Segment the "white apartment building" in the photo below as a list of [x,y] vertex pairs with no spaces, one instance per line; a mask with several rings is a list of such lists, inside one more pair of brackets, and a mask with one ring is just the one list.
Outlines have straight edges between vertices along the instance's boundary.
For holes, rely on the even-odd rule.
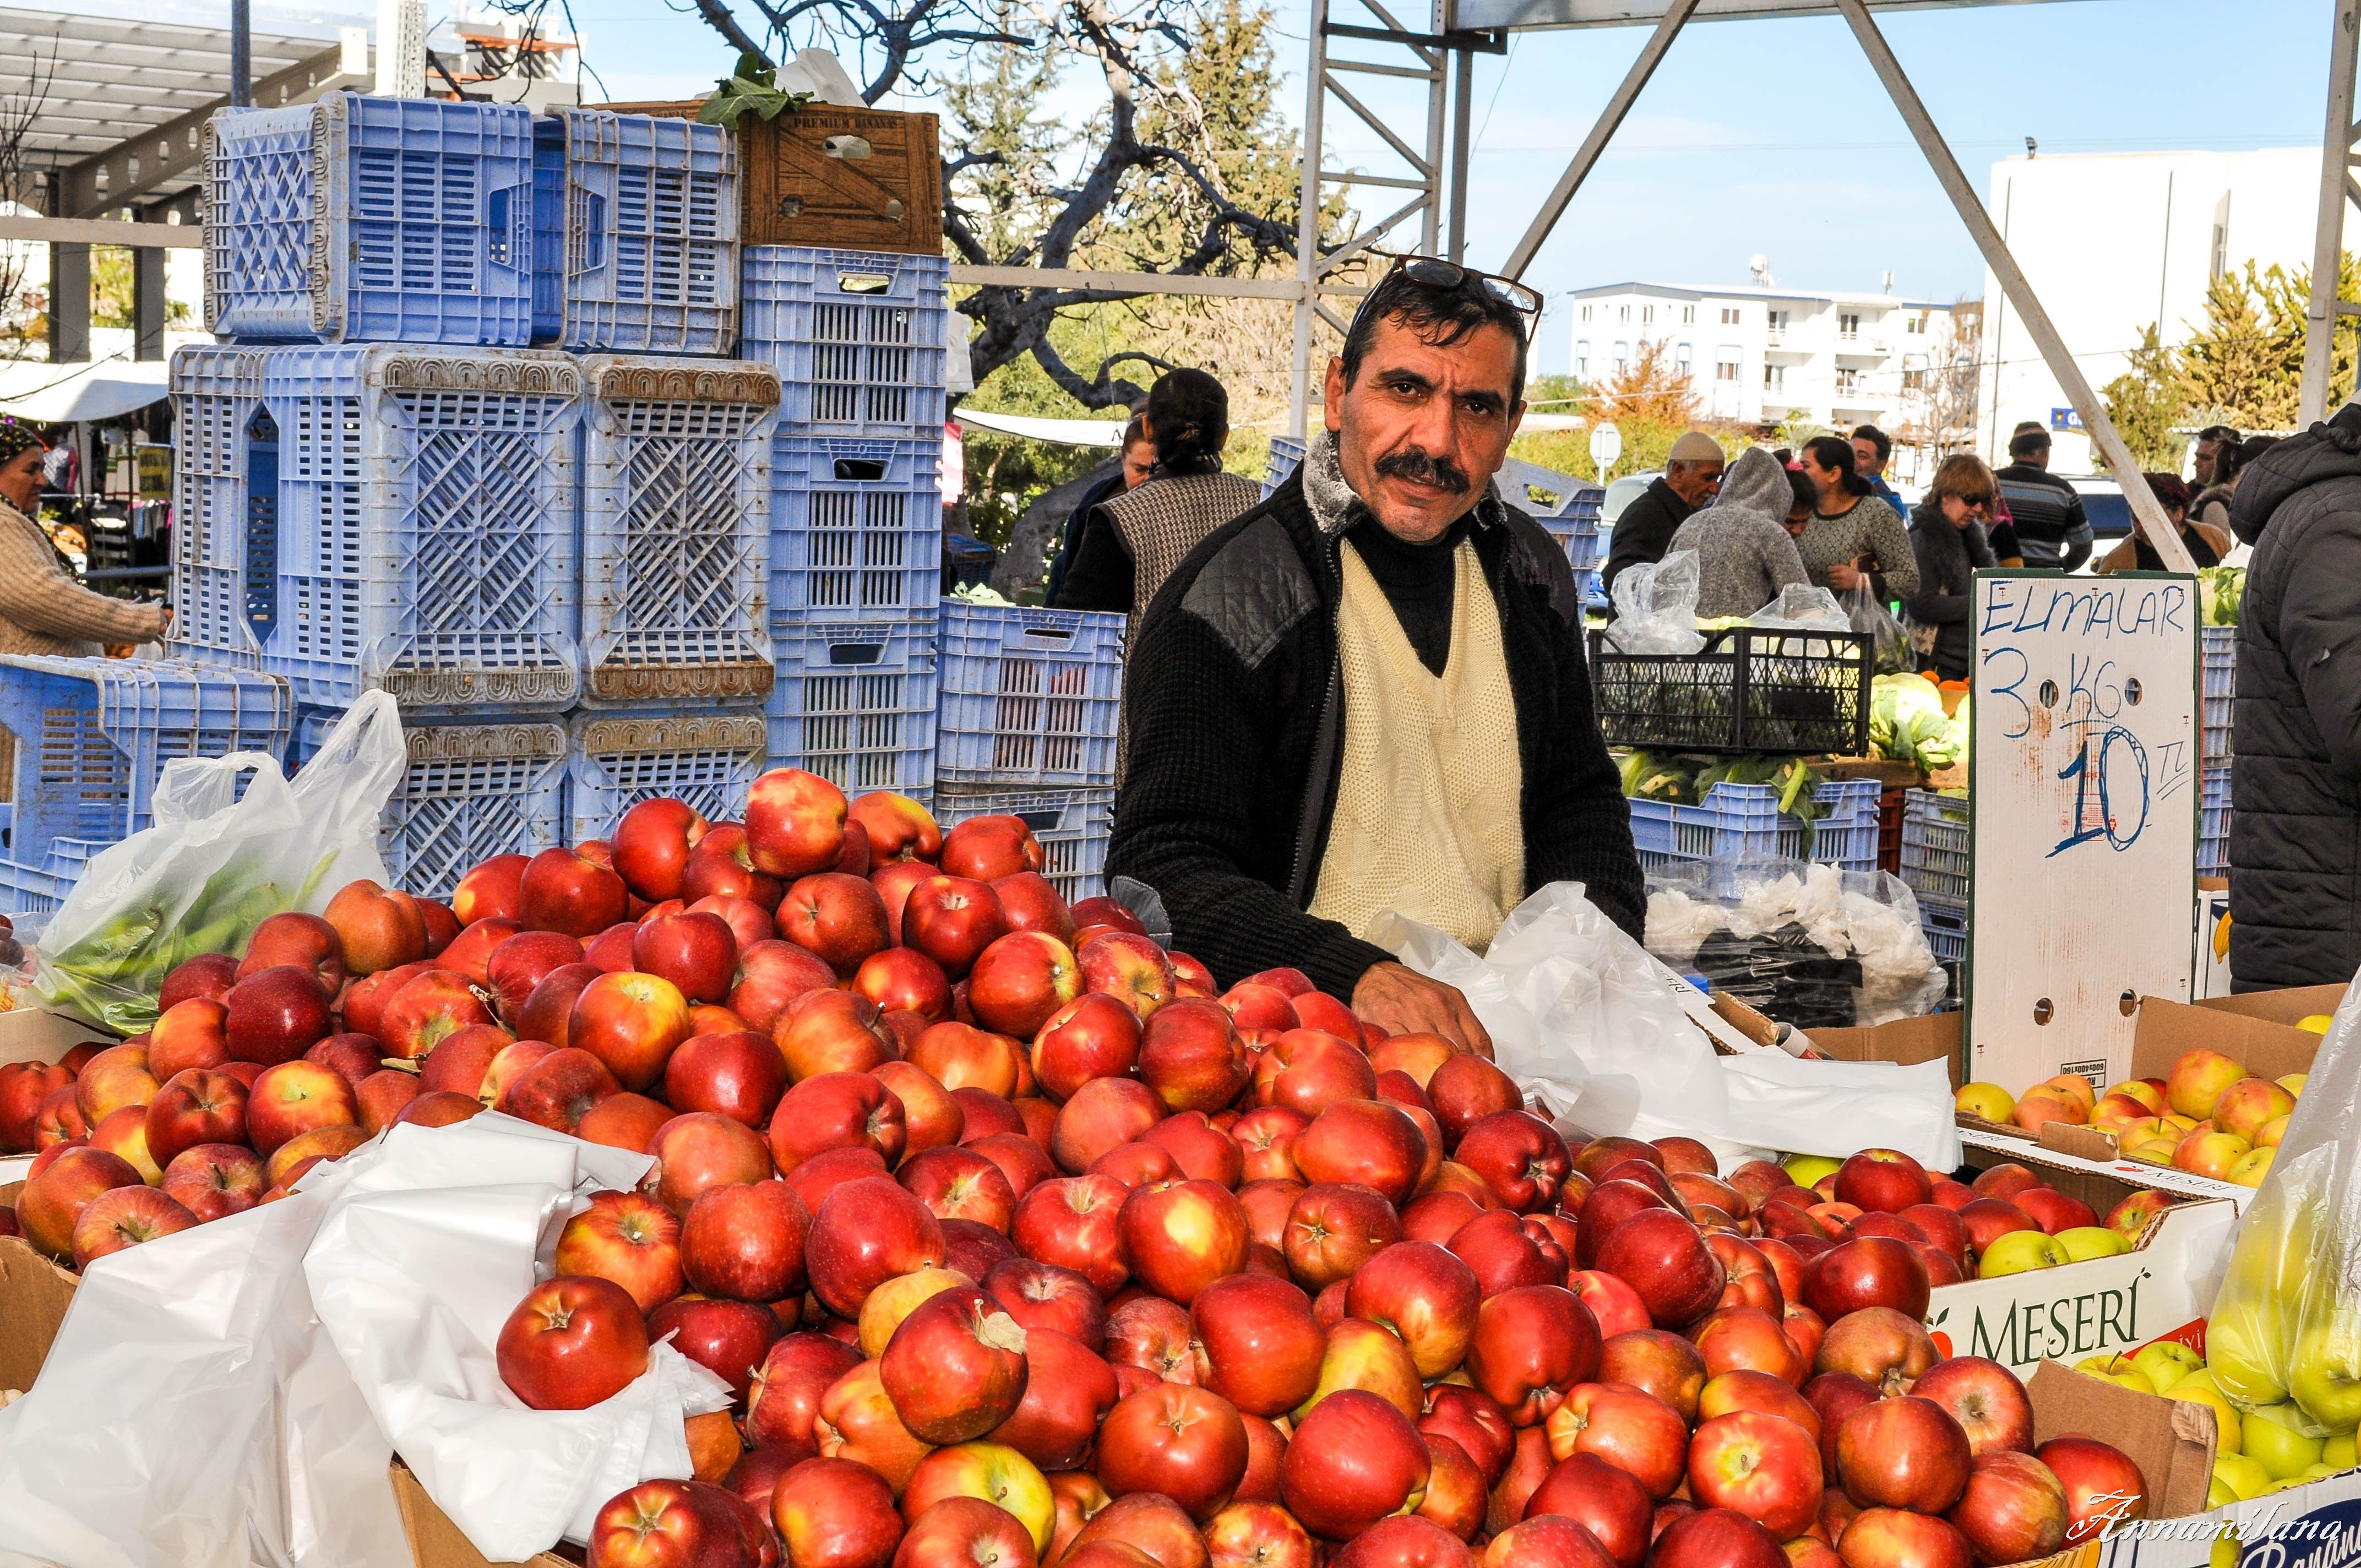
[[[2280,264],[2291,272],[2310,266],[2322,150],[2317,147],[2235,151],[2018,156],[1995,162],[1990,171],[1989,212],[2094,393],[2123,373],[2144,328],[2155,323],[2166,345],[2185,342],[2203,321],[2207,289],[2223,272]],[[1987,271],[1984,294],[1991,306],[1981,345],[1978,452],[1995,462],[2018,422],[2038,421],[2053,432],[2052,468],[2062,473],[2090,473],[2103,467],[2021,319]],[[2348,203],[2346,245],[2354,244]]]
[[1770,428],[1791,422],[1841,430],[1874,423],[1906,448],[1925,442],[1925,453],[1896,454],[1896,477],[1909,483],[1919,466],[1965,439],[1965,364],[1953,365],[1975,330],[1978,305],[1903,298],[1889,292],[1805,292],[1776,286],[1759,267],[1758,284],[1730,289],[1628,281],[1576,290],[1568,294],[1573,375],[1597,388],[1653,342],[1668,343],[1672,364],[1687,374],[1708,418]]

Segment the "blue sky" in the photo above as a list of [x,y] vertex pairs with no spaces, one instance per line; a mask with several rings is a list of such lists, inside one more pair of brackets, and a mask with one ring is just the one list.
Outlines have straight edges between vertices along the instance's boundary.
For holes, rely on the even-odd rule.
[[[1694,24],[1680,38],[1527,276],[1546,292],[1633,278],[1739,284],[1755,251],[1789,287],[1874,288],[1889,269],[1900,293],[1943,299],[1982,292],[1982,263],[1843,23],[1833,18]],[[1880,24],[1979,191],[1993,163],[2037,137],[2043,153],[2318,145],[2332,0],[2059,0],[2055,3],[1883,14]],[[1622,28],[1521,34],[1507,59],[1478,57],[1468,254],[1478,266],[1500,262],[1635,54],[1645,32]],[[589,62],[617,100],[680,96],[703,91],[728,59],[716,34],[666,0],[571,0]],[[1279,9],[1290,118],[1301,115],[1304,6],[1289,0]],[[1383,144],[1356,123],[1330,119],[1331,162],[1378,170]],[[1543,368],[1563,368],[1567,345],[1553,321],[1543,328]],[[1422,126],[1422,109],[1394,121]]]

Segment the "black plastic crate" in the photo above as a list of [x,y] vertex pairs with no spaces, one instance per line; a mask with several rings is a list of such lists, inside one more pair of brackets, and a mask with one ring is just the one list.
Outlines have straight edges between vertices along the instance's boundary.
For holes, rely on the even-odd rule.
[[1872,642],[1863,635],[1739,627],[1708,634],[1705,649],[1695,654],[1625,654],[1607,645],[1605,628],[1589,633],[1589,660],[1595,707],[1608,744],[1687,752],[1866,754],[1872,673]]

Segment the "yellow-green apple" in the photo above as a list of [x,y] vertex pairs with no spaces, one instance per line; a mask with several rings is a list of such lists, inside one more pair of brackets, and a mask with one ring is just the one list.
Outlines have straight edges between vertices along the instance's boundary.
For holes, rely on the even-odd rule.
[[2294,1402],[2316,1422],[2335,1433],[2348,1433],[2361,1421],[2361,1315],[2342,1305],[2305,1328],[2296,1343],[2289,1366],[2288,1387]]
[[2005,1234],[1982,1251],[1978,1266],[1978,1277],[1990,1278],[2037,1269],[2059,1266],[2071,1261],[2067,1250],[2052,1236],[2037,1230]]
[[2103,1226],[2086,1225],[2067,1228],[2055,1234],[2070,1262],[2079,1262],[2096,1257],[2114,1255],[2132,1250],[2130,1240],[2119,1232]]

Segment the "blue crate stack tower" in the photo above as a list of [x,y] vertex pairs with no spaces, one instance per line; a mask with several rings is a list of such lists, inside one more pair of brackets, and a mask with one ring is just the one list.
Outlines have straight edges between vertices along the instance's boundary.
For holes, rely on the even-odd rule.
[[176,356],[171,377],[180,452],[171,652],[231,679],[276,678],[293,697],[287,755],[300,768],[340,712],[367,689],[386,689],[401,702],[412,766],[386,817],[385,860],[404,886],[441,896],[480,859],[604,833],[636,799],[676,794],[713,817],[736,817],[769,749],[763,710],[776,678],[769,615],[771,444],[781,389],[768,366],[739,361],[739,167],[730,133],[694,122],[567,109],[540,119],[521,106],[334,93],[303,107],[217,113],[205,130],[207,323],[223,343]]
[[401,701],[412,767],[387,816],[386,861],[406,887],[439,895],[484,857],[601,835],[637,800],[675,794],[715,820],[741,815],[747,785],[765,765],[807,766],[853,793],[889,788],[926,801],[944,821],[1013,810],[1032,823],[1068,897],[1098,892],[1111,817],[1123,619],[943,603],[941,463],[949,330],[948,268],[939,257],[741,245],[736,139],[686,118],[335,94],[298,109],[224,111],[206,128],[207,323],[223,341],[176,356],[171,378],[181,447],[171,652],[214,680],[276,683],[287,755],[299,767],[362,691],[384,688]]

